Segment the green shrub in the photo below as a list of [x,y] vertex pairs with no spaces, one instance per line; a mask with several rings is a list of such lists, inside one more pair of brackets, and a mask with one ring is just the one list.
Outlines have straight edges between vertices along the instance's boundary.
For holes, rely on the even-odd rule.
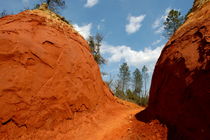
[[0,12],[0,18],[7,16],[8,14],[6,10],[2,10],[4,11]]
[[129,89],[125,92],[127,93],[125,93],[122,91],[118,89],[116,89],[115,93],[115,97],[116,95],[119,99],[120,98],[124,100],[128,100],[126,101],[132,102],[141,106],[147,106],[148,104],[148,102],[149,96],[145,95],[147,96],[140,96],[134,92]]
[[116,89],[115,93],[115,97],[116,95],[117,97],[122,99],[125,100],[126,98],[126,97],[123,91],[122,91],[118,89]]

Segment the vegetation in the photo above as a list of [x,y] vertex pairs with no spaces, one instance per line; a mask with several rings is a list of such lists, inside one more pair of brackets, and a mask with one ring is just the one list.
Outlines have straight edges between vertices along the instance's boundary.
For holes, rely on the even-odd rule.
[[[130,101],[142,106],[146,106],[148,102],[148,95],[146,94],[147,90],[145,89],[144,95],[142,90],[143,86],[143,81],[145,85],[146,83],[147,85],[148,77],[148,70],[146,66],[143,66],[142,73],[139,69],[135,69],[135,70],[133,73],[132,79],[130,76],[130,72],[129,67],[127,64],[128,63],[124,63],[120,66],[119,71],[118,79],[115,83],[113,91],[115,95],[116,96],[122,99]],[[146,84],[145,87],[146,89]]]
[[124,92],[124,91],[128,89],[129,85],[130,77],[130,73],[129,68],[127,64],[128,63],[123,63],[120,67],[119,72],[119,76],[118,74],[119,80],[119,89]]
[[[58,9],[58,4],[56,7],[55,3],[51,4],[51,3],[53,1],[51,0],[51,2],[48,2],[49,4],[49,5],[46,3],[44,3],[48,1],[45,0],[44,0],[42,4],[36,4],[33,9],[37,9],[45,11],[45,10],[49,10],[55,14],[56,16],[57,17],[61,19],[63,21],[71,26],[71,22],[64,17],[59,14]],[[65,2],[63,7],[64,9],[65,4]],[[52,5],[53,6],[48,6],[51,5]],[[51,7],[55,6],[54,7],[54,8]]]
[[101,34],[97,33],[95,37],[93,36],[89,36],[88,41],[88,43],[90,47],[91,53],[92,53],[94,58],[97,63],[97,64],[101,65],[106,63],[106,60],[101,56],[100,49],[103,38],[103,36]]
[[4,11],[0,12],[0,18],[1,18],[8,15],[7,11],[6,10],[2,10]]
[[[48,7],[47,8],[52,11],[56,13],[59,13],[59,10],[65,8],[65,0],[42,0],[42,3],[46,3]],[[37,9],[40,5],[41,4],[37,4],[36,6],[35,4],[35,9]]]
[[133,79],[134,91],[135,93],[139,93],[140,94],[142,90],[142,83],[143,85],[142,80],[142,75],[139,69],[137,67],[136,69],[133,73]]
[[181,12],[176,10],[172,9],[169,13],[167,17],[165,23],[164,21],[165,36],[169,38],[173,35],[176,30],[182,25],[184,21],[184,17],[182,15],[181,17]]
[[148,68],[144,65],[142,69],[142,75],[144,82],[144,95],[146,95],[147,91],[147,82],[149,77],[148,72]]

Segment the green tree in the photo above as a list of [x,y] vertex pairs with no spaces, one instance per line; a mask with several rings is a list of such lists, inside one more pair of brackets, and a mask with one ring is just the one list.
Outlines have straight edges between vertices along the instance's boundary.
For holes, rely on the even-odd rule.
[[122,99],[125,100],[126,98],[125,94],[124,93],[124,92],[117,88],[116,88],[115,92],[115,96],[117,96],[117,97]]
[[142,69],[142,75],[144,83],[144,89],[145,95],[146,97],[147,87],[147,82],[149,77],[148,72],[148,68],[144,65]]
[[137,94],[138,93],[140,97],[140,93],[142,90],[142,82],[143,84],[142,79],[142,75],[139,69],[137,67],[133,73],[133,78],[134,92],[135,93]]
[[181,17],[181,12],[173,9],[168,13],[168,15],[165,22],[162,24],[164,24],[165,34],[166,37],[170,38],[178,28],[182,25],[184,21],[184,17],[182,15]]
[[[65,6],[65,0],[40,0],[43,2],[41,3],[46,3],[48,7],[48,9],[56,13],[58,13],[61,8],[62,10]],[[39,4],[38,4],[34,7],[39,7]]]
[[38,9],[40,6],[40,4],[35,4],[33,8],[31,9]]
[[128,100],[135,102],[139,99],[138,98],[137,94],[136,94],[129,89],[127,90],[126,91],[126,95]]
[[148,96],[147,95],[145,96],[140,97],[135,93],[128,89],[126,92],[126,96],[124,95],[126,98],[126,100],[130,101],[142,106],[147,106],[148,102]]
[[4,11],[0,12],[0,18],[3,17],[7,16],[8,14],[6,10],[2,10]]
[[123,91],[124,92],[127,88],[128,90],[130,80],[130,76],[129,65],[128,67],[127,63],[123,63],[120,67],[119,72],[119,76],[118,74],[119,79],[119,83],[121,91]]
[[101,45],[103,38],[103,36],[101,34],[97,33],[95,37],[91,36],[89,36],[88,41],[88,43],[90,47],[91,52],[93,55],[96,62],[100,65],[105,64],[106,62],[106,60],[102,57],[100,52],[100,48],[102,44]]

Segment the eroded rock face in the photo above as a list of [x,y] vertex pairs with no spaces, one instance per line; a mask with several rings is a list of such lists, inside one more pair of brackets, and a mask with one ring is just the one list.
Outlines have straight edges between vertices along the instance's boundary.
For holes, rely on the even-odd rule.
[[210,139],[210,2],[208,2],[200,9],[192,13],[189,18],[176,32],[164,48],[156,65],[152,80],[150,92],[149,104],[148,108],[144,112],[147,117],[157,118],[167,124],[169,131],[168,139],[174,139],[205,140]]
[[[95,62],[91,54],[87,43],[75,30],[65,23],[53,18],[43,11],[37,10],[33,11],[26,11],[17,15],[4,17],[0,19],[0,111],[0,135],[1,139],[47,139],[54,138],[59,134],[63,134],[68,131],[72,130],[75,125],[79,126],[74,130],[79,129],[80,121],[91,121],[84,117],[86,114],[94,112],[99,107],[112,102],[113,98],[112,94],[102,81],[98,66]],[[52,132],[57,131],[58,133],[49,133],[48,129]]]
[[196,10],[200,8],[206,3],[210,1],[210,0],[194,0],[193,9],[194,10]]

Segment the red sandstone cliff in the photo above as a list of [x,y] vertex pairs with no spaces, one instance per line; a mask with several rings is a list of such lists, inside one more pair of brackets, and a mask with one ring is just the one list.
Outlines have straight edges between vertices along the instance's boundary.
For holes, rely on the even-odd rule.
[[[1,139],[49,139],[53,137],[61,139],[60,135],[64,134],[74,128],[74,133],[80,129],[84,128],[82,122],[92,120],[86,116],[93,113],[97,110],[100,114],[103,111],[106,113],[106,108],[109,104],[116,105],[115,100],[112,94],[102,81],[98,66],[90,53],[87,42],[69,25],[62,21],[54,14],[47,11],[36,10],[32,11],[26,11],[17,15],[9,16],[0,19],[0,106],[0,135]],[[75,135],[81,135],[79,133],[70,135],[73,140]],[[86,123],[87,128],[90,124]]]
[[210,2],[198,0],[195,0],[193,11],[189,16],[187,20],[175,33],[165,46],[155,67],[150,92],[149,104],[148,108],[137,116],[142,119],[147,119],[143,117],[148,117],[148,119],[152,119],[156,118],[167,124],[169,131],[168,139],[181,140],[179,139],[200,140],[205,140],[210,139]]

